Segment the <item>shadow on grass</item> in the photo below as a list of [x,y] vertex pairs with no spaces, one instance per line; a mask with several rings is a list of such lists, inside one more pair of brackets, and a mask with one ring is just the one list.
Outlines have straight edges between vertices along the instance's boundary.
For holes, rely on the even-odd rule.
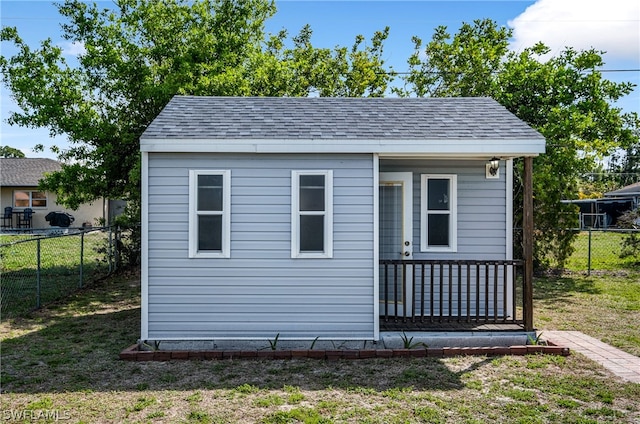
[[[440,358],[401,358],[327,361],[310,359],[272,360],[222,360],[200,361],[136,362],[121,361],[118,357],[119,352],[137,340],[140,327],[139,288],[120,283],[104,288],[85,290],[64,304],[60,303],[30,316],[3,323],[2,331],[5,335],[3,342],[2,391],[14,393],[42,393],[165,390],[223,389],[253,388],[262,389],[275,389],[291,386],[309,390],[318,390],[330,388],[380,392],[419,389],[442,390],[456,390],[465,387],[463,375],[487,364],[492,359],[478,358],[469,361],[462,369],[451,371]],[[10,337],[11,330],[22,335]]]
[[4,318],[21,316],[36,309],[38,304],[38,291],[40,298],[40,305],[45,305],[63,298],[83,288],[91,285],[98,280],[107,276],[108,270],[104,267],[92,263],[84,265],[81,281],[79,266],[53,266],[41,270],[39,288],[36,268],[23,268],[19,270],[2,272],[1,301],[1,316]]
[[556,302],[564,302],[575,293],[596,295],[601,293],[600,289],[596,288],[593,280],[589,278],[579,277],[537,277],[534,282],[534,299],[551,303]]
[[308,390],[336,389],[385,391],[411,389],[456,390],[464,387],[462,375],[484,365],[488,360],[480,360],[463,370],[452,372],[439,358],[401,358],[327,361],[310,359],[290,360],[236,360],[137,362],[120,361],[118,357],[119,352],[137,338],[140,309],[132,309],[115,312],[94,314],[89,316],[59,318],[39,330],[3,341],[3,358],[2,381],[3,392],[22,393],[43,393],[47,392],[168,390],[231,389],[247,386],[263,389],[274,389],[293,386]]

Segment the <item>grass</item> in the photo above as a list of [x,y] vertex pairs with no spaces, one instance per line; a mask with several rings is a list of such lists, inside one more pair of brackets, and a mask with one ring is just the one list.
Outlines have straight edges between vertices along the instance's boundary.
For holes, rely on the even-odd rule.
[[[38,261],[38,243],[40,247],[40,303],[44,304],[60,298],[75,290],[80,286],[81,244],[81,234],[44,238],[38,241],[31,236],[17,235],[1,235],[0,240],[3,244],[0,249],[2,279],[1,296],[1,312],[3,317],[18,315],[36,308],[38,292],[37,283]],[[99,232],[91,232],[84,235],[83,258],[83,284],[106,274],[108,269],[105,259],[106,234]]]
[[544,329],[567,330],[578,330],[640,357],[640,272],[630,272],[588,276],[576,274],[550,278],[538,278],[534,283],[534,326],[544,333]]
[[[0,411],[8,422],[11,414],[23,422],[55,412],[71,422],[286,423],[482,423],[492,421],[500,423],[565,423],[636,422],[640,421],[640,385],[621,382],[601,367],[579,355],[567,357],[536,355],[529,356],[378,359],[349,361],[275,360],[176,361],[139,363],[118,361],[118,351],[135,342],[139,332],[139,277],[120,275],[78,292],[68,299],[23,317],[3,321],[0,325],[2,356]],[[631,278],[604,283],[583,277],[570,276],[556,281],[549,279],[536,284],[536,307],[549,318],[545,323],[557,325],[561,316],[551,316],[550,309],[561,307],[572,312],[577,301],[575,316],[594,317],[591,330],[595,331],[604,311],[593,307],[602,302],[604,310],[617,314],[617,310],[634,313],[635,291],[631,286]],[[639,333],[636,325],[634,333],[625,328],[613,329],[615,339]]]
[[[601,231],[593,230],[591,233],[591,252],[590,265],[592,270],[603,270],[614,271],[624,269],[640,271],[640,258],[632,256],[620,257],[624,240],[629,236],[621,232],[607,231]],[[589,238],[590,236],[588,231],[583,231],[578,234],[573,246],[576,249],[568,259],[565,266],[568,270],[577,271],[587,271],[589,262]]]
[[538,278],[534,284],[534,314],[535,326],[543,332],[547,329],[580,331],[640,357],[640,257],[629,256],[621,259],[620,254],[623,241],[628,235],[618,232],[593,230],[591,234],[591,275],[586,275],[589,253],[589,232],[580,232],[574,244],[575,251],[567,261],[566,268],[569,272],[562,277]]

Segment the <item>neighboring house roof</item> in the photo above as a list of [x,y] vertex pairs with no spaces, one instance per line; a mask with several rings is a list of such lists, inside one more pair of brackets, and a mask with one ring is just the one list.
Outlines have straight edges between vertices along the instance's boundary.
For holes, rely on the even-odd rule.
[[605,196],[610,197],[633,196],[640,196],[640,182],[638,182],[633,184],[629,185],[617,190],[605,193]]
[[544,151],[544,137],[491,98],[322,98],[228,97],[176,96],[168,104],[141,136],[141,150],[146,151],[295,152],[304,144],[318,146],[312,151],[335,152],[380,152],[467,153],[471,152],[502,153],[496,150],[497,145],[507,152],[537,155]]
[[40,179],[42,179],[45,173],[50,173],[61,169],[61,164],[55,160],[43,158],[0,158],[0,186],[25,187],[37,187]]

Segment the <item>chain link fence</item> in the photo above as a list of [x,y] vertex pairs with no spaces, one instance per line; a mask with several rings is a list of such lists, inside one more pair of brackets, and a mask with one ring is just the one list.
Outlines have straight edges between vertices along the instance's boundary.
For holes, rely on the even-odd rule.
[[53,301],[58,300],[83,287],[114,272],[121,262],[123,232],[113,227],[85,229],[69,229],[67,234],[51,232],[43,234],[2,234],[0,248],[1,273],[0,278],[0,314],[2,318],[13,317],[29,312]]
[[[594,272],[609,273],[640,272],[640,228],[608,228],[559,228],[551,230],[536,228],[534,232],[535,249],[534,264],[537,273],[541,275],[564,273],[582,273],[590,275]],[[514,228],[513,234],[514,240],[514,257],[518,259],[522,258],[523,233],[521,228]],[[553,237],[549,237],[549,232],[553,232]]]
[[565,268],[572,271],[580,271],[589,274],[593,271],[618,271],[628,269],[640,269],[640,229],[593,229],[575,230],[576,237],[572,246],[574,250],[568,259]]

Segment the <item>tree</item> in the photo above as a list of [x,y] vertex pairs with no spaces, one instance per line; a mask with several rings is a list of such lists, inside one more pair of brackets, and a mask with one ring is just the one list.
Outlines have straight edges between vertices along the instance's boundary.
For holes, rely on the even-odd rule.
[[401,96],[414,95],[420,97],[449,97],[486,96],[495,90],[496,76],[508,51],[508,42],[511,32],[505,28],[499,28],[496,23],[490,20],[478,20],[472,25],[464,22],[458,33],[452,38],[445,26],[440,26],[435,29],[432,40],[423,47],[423,41],[417,36],[413,36],[414,52],[408,60],[410,72],[404,77],[405,85],[404,89],[396,89],[395,92]]
[[264,20],[275,12],[272,4],[263,0],[234,1],[180,1],[118,0],[119,11],[102,10],[78,0],[68,0],[57,7],[60,13],[68,22],[62,25],[64,39],[84,45],[86,52],[78,57],[78,66],[71,66],[62,55],[61,49],[53,45],[50,39],[43,41],[39,49],[32,49],[24,43],[14,28],[2,28],[2,41],[12,41],[20,52],[11,58],[1,57],[0,66],[5,82],[23,112],[12,112],[8,122],[18,125],[49,128],[51,135],[65,134],[73,147],[66,151],[57,151],[64,164],[61,172],[51,174],[42,182],[43,188],[57,192],[59,200],[72,208],[100,197],[135,199],[138,190],[138,138],[146,127],[175,93],[237,94],[239,87],[246,85],[241,70],[246,57],[259,48]]
[[380,97],[384,95],[389,83],[394,79],[394,73],[384,66],[383,47],[389,33],[389,28],[375,32],[371,40],[371,45],[366,45],[364,36],[359,35],[350,49],[338,46],[333,49],[314,47],[311,42],[312,30],[307,24],[293,39],[293,47],[285,47],[287,34],[285,30],[269,38],[263,53],[255,56],[251,68],[253,77],[252,94],[276,96],[308,96],[313,94],[326,97]]
[[9,146],[0,146],[0,157],[7,158],[24,158],[25,154],[20,150]]
[[608,172],[609,178],[613,183],[612,190],[636,183],[636,182],[640,182],[640,131],[636,136],[636,142],[634,143],[626,149],[615,152],[610,159]]
[[[550,52],[542,43],[525,49],[520,53],[508,51],[507,44],[512,31],[497,26],[495,22],[484,20],[464,25],[452,38],[445,27],[439,27],[430,42],[422,49],[422,41],[415,37],[416,53],[409,59],[410,73],[404,78],[405,88],[396,91],[401,95],[472,96],[480,95],[492,97],[521,119],[539,131],[547,140],[546,152],[535,160],[534,183],[534,204],[536,220],[535,259],[538,266],[548,264],[551,257],[560,267],[570,253],[574,233],[565,229],[577,227],[577,214],[572,205],[562,204],[561,200],[574,198],[577,194],[578,177],[592,169],[598,160],[620,148],[625,149],[637,141],[637,130],[640,125],[637,115],[625,113],[611,105],[634,89],[631,83],[616,83],[606,80],[598,70],[603,64],[601,53],[594,50],[578,51],[568,48],[548,60],[541,59]],[[516,223],[521,222],[521,192],[519,185],[523,164],[516,162],[515,189]]]
[[169,0],[160,2],[153,0],[117,0],[112,10],[102,9],[79,0],[67,0],[57,8],[66,22],[62,27],[64,39],[83,46],[86,52],[79,56],[77,65],[68,63],[50,39],[43,41],[38,49],[31,49],[19,36],[15,28],[2,28],[1,40],[14,42],[20,52],[12,57],[0,57],[0,68],[6,84],[22,111],[10,114],[9,123],[17,125],[49,128],[51,135],[66,134],[72,146],[69,150],[55,150],[63,164],[62,170],[45,178],[43,188],[57,193],[59,201],[72,208],[100,197],[125,198],[135,203],[139,201],[139,136],[174,94],[250,96],[308,96],[312,91],[322,95],[381,96],[392,76],[383,67],[382,46],[389,29],[374,34],[371,46],[365,45],[364,38],[358,37],[352,48],[318,49],[311,45],[312,30],[306,26],[288,47],[286,30],[267,38],[264,32],[264,22],[276,12],[271,0]]

